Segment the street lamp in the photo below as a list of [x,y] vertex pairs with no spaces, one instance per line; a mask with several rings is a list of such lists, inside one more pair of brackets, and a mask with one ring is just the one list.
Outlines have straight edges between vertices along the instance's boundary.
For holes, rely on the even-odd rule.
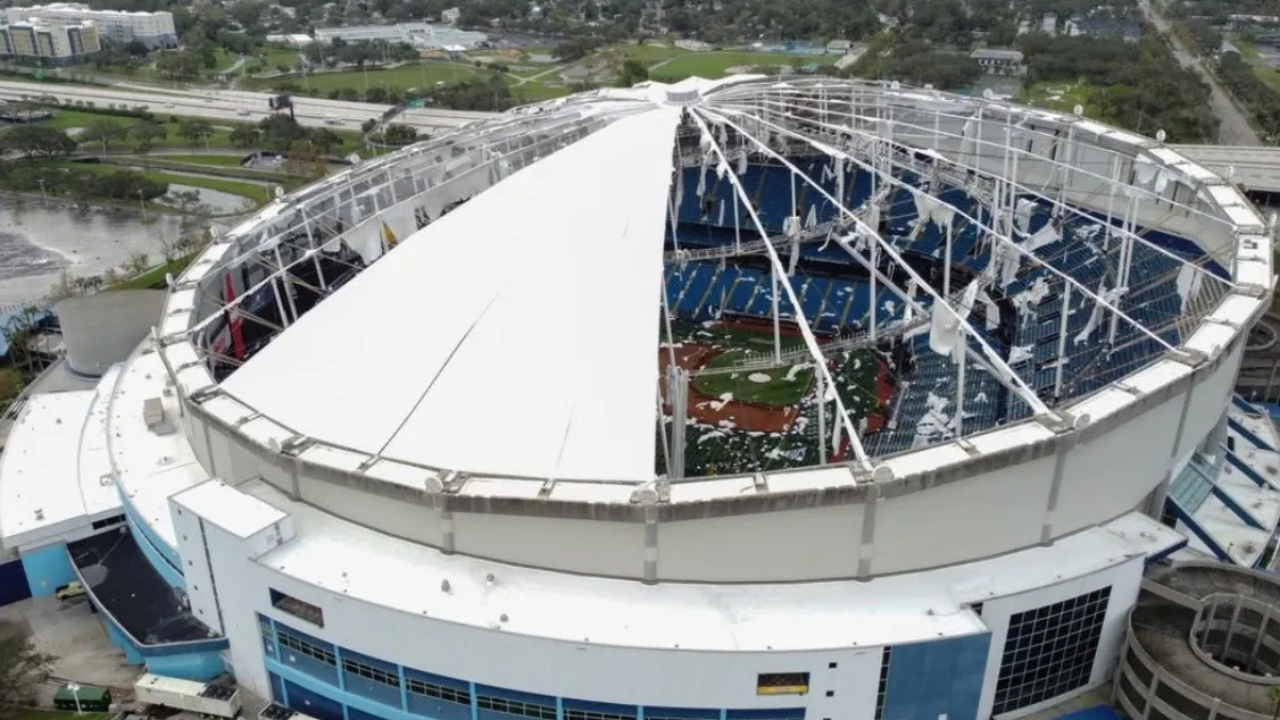
[[66,688],[72,693],[76,708],[76,715],[81,715],[83,714],[79,700],[78,693],[81,688],[76,682],[68,682]]

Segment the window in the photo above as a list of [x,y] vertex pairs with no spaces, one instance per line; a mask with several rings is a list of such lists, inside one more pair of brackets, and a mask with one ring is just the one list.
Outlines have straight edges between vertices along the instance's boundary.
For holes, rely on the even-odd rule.
[[125,522],[125,516],[122,514],[95,521],[92,524],[92,529],[95,531],[121,524]]
[[406,682],[408,691],[421,696],[433,698],[462,705],[470,705],[471,699],[469,691],[452,688],[427,682],[414,678],[407,678]]
[[534,718],[538,720],[557,720],[556,708],[542,705],[486,696],[477,696],[477,705],[478,709],[525,717]]
[[891,654],[892,648],[889,646],[885,646],[882,652],[882,661],[879,676],[876,706],[874,716],[875,720],[882,720],[884,711],[887,692],[887,684],[891,659]]
[[317,646],[293,635],[287,629],[277,628],[278,643],[282,648],[286,648],[295,652],[336,668],[336,659],[334,653],[329,649]]
[[382,669],[373,667],[344,657],[343,662],[343,668],[345,672],[383,684],[397,689],[401,686],[397,675]]
[[635,714],[628,715],[575,709],[565,709],[564,714],[565,720],[634,720]]
[[322,628],[324,627],[323,612],[320,607],[292,597],[274,589],[270,589],[270,599],[273,607]]
[[1084,686],[1091,674],[1111,590],[1107,587],[1071,599],[1016,614],[1011,617],[996,690],[993,715],[1029,706]]
[[763,673],[758,675],[757,686],[757,695],[802,695],[807,693],[809,688],[809,673]]

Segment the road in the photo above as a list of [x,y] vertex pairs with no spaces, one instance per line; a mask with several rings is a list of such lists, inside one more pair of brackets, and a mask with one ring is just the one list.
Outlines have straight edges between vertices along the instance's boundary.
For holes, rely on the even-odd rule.
[[[211,120],[255,122],[272,114],[267,104],[272,94],[229,90],[188,91],[176,90],[134,90],[117,87],[105,88],[3,81],[0,85],[0,99],[17,100],[26,97],[51,95],[63,103],[92,102],[100,108],[110,105],[141,106],[154,113],[201,117]],[[367,119],[380,117],[392,106],[312,98],[294,97],[294,111],[298,122],[304,126],[333,128],[359,131],[361,124]],[[437,109],[417,109],[404,112],[396,121],[430,133],[451,129],[488,117],[491,113],[457,111]]]
[[1194,70],[1211,89],[1211,106],[1220,123],[1218,138],[1219,144],[1258,146],[1263,144],[1258,136],[1250,126],[1246,117],[1232,101],[1230,96],[1203,66],[1200,60],[1186,49],[1181,40],[1172,30],[1168,23],[1151,5],[1150,0],[1139,0],[1139,4],[1146,17],[1169,42],[1173,54],[1181,66]]

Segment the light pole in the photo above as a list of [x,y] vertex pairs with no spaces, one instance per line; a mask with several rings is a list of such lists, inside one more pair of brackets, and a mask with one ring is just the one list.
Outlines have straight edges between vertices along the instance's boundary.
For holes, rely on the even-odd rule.
[[140,201],[140,206],[144,224],[148,221],[146,209],[145,207],[144,192],[142,189],[137,190]]
[[81,715],[83,714],[79,700],[78,693],[81,688],[76,682],[68,682],[67,689],[72,693],[76,708],[76,715]]

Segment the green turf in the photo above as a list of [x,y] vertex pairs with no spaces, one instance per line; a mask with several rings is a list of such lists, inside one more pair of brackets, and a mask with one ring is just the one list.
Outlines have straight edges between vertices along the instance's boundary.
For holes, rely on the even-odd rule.
[[[799,416],[787,431],[779,433],[748,432],[689,423],[686,428],[685,470],[689,476],[723,473],[745,473],[816,465],[827,460],[819,449],[816,396],[812,367],[797,371],[796,381],[788,383],[784,379],[789,367],[764,371],[771,375],[771,383],[752,383],[745,375],[731,380],[736,386],[722,392],[734,392],[734,400],[752,401],[742,393],[757,392],[756,403],[799,407]],[[883,412],[883,405],[877,396],[878,359],[869,350],[827,353],[838,393],[855,428],[865,417]],[[735,354],[773,351],[772,334],[766,331],[735,329],[677,321],[672,326],[675,341],[713,345]],[[783,352],[803,348],[803,342],[799,338],[783,337]],[[826,402],[827,434],[836,415],[834,401]],[[716,376],[694,376],[695,389],[706,392],[705,382]],[[655,466],[658,472],[667,472],[660,451]]]
[[[814,372],[812,368],[805,367],[793,372],[791,365],[770,369],[700,375],[695,378],[694,387],[698,392],[715,397],[722,397],[727,393],[736,401],[755,404],[782,407],[798,404],[807,391],[812,381]],[[703,369],[710,370],[728,368],[741,361],[748,359],[748,352],[741,348],[732,348],[711,359]]]

